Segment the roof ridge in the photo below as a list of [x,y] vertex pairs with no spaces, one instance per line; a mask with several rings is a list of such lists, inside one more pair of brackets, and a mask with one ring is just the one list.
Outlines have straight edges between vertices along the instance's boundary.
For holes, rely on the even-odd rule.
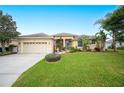
[[77,35],[70,33],[63,32],[55,34],[52,36],[77,36]]
[[45,33],[41,32],[42,33],[38,33],[26,35],[21,35],[21,37],[47,37],[51,36]]

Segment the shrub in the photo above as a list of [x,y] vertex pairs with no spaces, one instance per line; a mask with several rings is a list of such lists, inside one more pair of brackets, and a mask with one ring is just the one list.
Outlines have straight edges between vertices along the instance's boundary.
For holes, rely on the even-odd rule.
[[72,47],[70,49],[70,53],[79,52],[82,50]]
[[86,51],[91,52],[92,50],[91,49],[87,49]]
[[124,46],[120,47],[117,47],[117,49],[122,50],[124,50]]
[[4,54],[3,55],[1,51],[0,53],[0,56],[3,56]]
[[64,47],[62,47],[62,50],[65,51],[67,49]]
[[0,52],[0,56],[8,55],[12,53],[8,51],[7,51],[4,53]]
[[46,61],[51,62],[55,62],[61,59],[61,55],[59,54],[49,54],[45,56]]
[[70,50],[70,53],[76,52],[75,48],[72,47],[68,50]]
[[108,51],[108,49],[105,49],[105,51]]
[[100,52],[100,48],[95,47],[94,50],[98,52]]

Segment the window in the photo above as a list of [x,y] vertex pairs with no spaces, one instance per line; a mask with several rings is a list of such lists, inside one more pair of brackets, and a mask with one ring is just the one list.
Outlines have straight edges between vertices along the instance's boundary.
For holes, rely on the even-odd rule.
[[78,47],[82,47],[82,40],[80,38],[78,41]]
[[95,40],[92,40],[92,44],[95,44]]
[[25,44],[27,44],[27,42],[22,43]]
[[39,44],[39,42],[36,42],[36,44]]
[[47,44],[47,42],[25,42],[22,44]]
[[42,42],[42,44],[47,44],[47,42]]
[[118,42],[120,43],[120,46],[122,46],[122,42]]

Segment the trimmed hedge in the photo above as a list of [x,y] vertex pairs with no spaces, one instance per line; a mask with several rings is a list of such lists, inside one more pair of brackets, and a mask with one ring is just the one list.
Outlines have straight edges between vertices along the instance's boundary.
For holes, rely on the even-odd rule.
[[61,59],[61,55],[59,54],[49,54],[45,56],[45,60],[49,62],[55,62]]

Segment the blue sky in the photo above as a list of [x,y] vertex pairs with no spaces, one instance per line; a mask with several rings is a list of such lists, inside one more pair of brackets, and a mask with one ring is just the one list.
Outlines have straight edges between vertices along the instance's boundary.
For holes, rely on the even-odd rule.
[[42,33],[53,34],[64,32],[76,34],[78,35],[83,34],[90,35],[94,35],[97,31],[98,33],[98,27],[94,25],[95,21],[101,18],[103,18],[106,13],[111,12],[116,9],[117,9],[118,6],[110,5],[101,6],[95,5],[86,5],[78,6],[80,5],[74,6],[54,6],[36,5],[26,5],[21,6],[17,5],[15,6],[9,5],[11,6],[0,6],[0,10],[2,10],[5,14],[7,13],[11,15],[12,15],[13,19],[16,21],[18,29],[17,30],[23,34],[30,34],[44,32]]

